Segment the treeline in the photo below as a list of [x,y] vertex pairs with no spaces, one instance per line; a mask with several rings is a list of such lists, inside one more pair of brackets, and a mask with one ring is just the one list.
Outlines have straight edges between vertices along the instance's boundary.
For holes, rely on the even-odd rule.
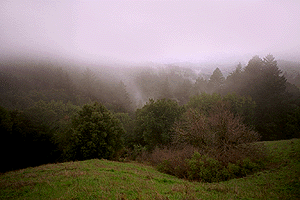
[[[188,135],[195,132],[179,143],[199,148],[192,141],[203,144],[211,149],[223,143],[218,141],[228,141],[232,147],[248,141],[287,139],[300,136],[300,95],[299,88],[294,84],[290,83],[278,68],[276,61],[271,54],[262,59],[257,56],[253,57],[244,68],[240,65],[230,75],[225,78],[218,67],[208,79],[190,69],[171,66],[159,69],[147,68],[126,68],[118,72],[104,68],[65,66],[42,62],[2,62],[0,75],[1,89],[1,157],[3,163],[1,171],[5,171],[52,162],[60,162],[70,160],[80,160],[93,158],[122,159],[128,158],[135,159],[145,151],[153,151],[158,147],[164,147],[174,143],[180,134]],[[230,128],[240,133],[240,138],[231,137],[228,124],[236,125]],[[224,162],[230,156],[222,154],[218,159],[228,165],[228,161]],[[290,79],[297,83],[296,76]],[[223,119],[221,115],[232,116]],[[203,135],[197,135],[202,129]],[[244,158],[246,154],[239,156]],[[261,137],[256,136],[257,132]]]

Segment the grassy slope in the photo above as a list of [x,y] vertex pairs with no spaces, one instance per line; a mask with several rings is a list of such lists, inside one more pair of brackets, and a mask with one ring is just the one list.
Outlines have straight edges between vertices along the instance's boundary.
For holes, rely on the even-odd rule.
[[109,199],[300,199],[300,139],[269,142],[264,142],[270,151],[272,164],[269,169],[241,179],[234,179],[229,181],[218,183],[207,183],[191,182],[179,179],[172,176],[160,173],[151,167],[136,163],[123,163],[97,159],[78,162],[71,162],[56,164],[51,164],[10,172],[0,175],[0,198],[3,199]]

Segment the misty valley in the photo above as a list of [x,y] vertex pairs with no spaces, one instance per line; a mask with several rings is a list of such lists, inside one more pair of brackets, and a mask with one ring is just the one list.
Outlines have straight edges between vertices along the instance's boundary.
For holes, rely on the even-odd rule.
[[32,59],[9,59],[0,61],[0,69],[1,97],[0,101],[1,157],[1,172],[8,171],[50,163],[94,159],[104,159],[127,162],[132,161],[146,162],[156,167],[159,171],[182,178],[210,182],[216,182],[244,176],[265,168],[262,162],[266,155],[262,145],[258,145],[259,141],[282,140],[300,137],[300,63],[277,60],[270,54],[263,58],[255,56],[244,67],[240,62],[237,66],[208,68],[203,65],[173,64],[141,66],[110,65],[60,62],[52,60]]

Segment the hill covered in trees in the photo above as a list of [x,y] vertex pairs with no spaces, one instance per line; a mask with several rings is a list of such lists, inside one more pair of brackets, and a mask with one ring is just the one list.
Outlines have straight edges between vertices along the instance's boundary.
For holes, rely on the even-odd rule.
[[[171,144],[175,146],[188,145],[192,148],[196,148],[204,154],[213,155],[206,149],[201,149],[199,143],[220,153],[219,157],[213,157],[227,167],[229,162],[235,163],[240,159],[247,157],[250,150],[232,160],[228,158],[233,155],[237,155],[235,149],[240,145],[259,140],[278,140],[299,137],[300,129],[300,106],[299,75],[293,74],[297,69],[297,63],[279,62],[280,66],[272,55],[268,55],[264,58],[254,56],[246,66],[237,65],[235,69],[225,77],[219,67],[209,75],[203,74],[198,70],[191,68],[172,65],[159,65],[150,67],[110,66],[105,65],[60,63],[52,61],[15,59],[1,62],[0,70],[1,96],[0,102],[1,144],[1,155],[6,164],[1,170],[4,171],[38,165],[45,163],[96,158],[123,159],[127,158],[136,159],[143,152],[153,152],[157,147],[164,148]],[[177,140],[181,134],[185,135],[185,140]],[[225,153],[224,144],[231,150]],[[15,162],[7,162],[13,155]],[[195,145],[188,141],[199,141]],[[10,155],[6,154],[7,150],[14,153]],[[238,133],[239,137],[233,137],[234,133]]]

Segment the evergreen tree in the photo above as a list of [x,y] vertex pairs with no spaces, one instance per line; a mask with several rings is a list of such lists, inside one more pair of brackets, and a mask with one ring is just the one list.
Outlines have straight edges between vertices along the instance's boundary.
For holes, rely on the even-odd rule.
[[258,131],[262,134],[264,140],[277,139],[284,138],[283,134],[284,130],[284,121],[287,116],[286,109],[287,104],[285,103],[286,95],[286,81],[285,77],[281,75],[282,72],[278,69],[276,59],[271,55],[267,55],[263,60],[256,56],[251,59],[245,69],[243,76],[244,81],[242,85],[241,92],[243,95],[247,95],[251,96],[257,105],[256,110],[256,127]]
[[239,63],[234,71],[230,74],[228,76],[226,79],[225,83],[225,87],[223,93],[230,93],[234,92],[236,93],[240,93],[240,89],[242,81],[243,81],[242,76],[242,67],[241,63]]
[[220,69],[218,68],[216,68],[211,76],[207,86],[208,88],[209,93],[213,93],[217,92],[216,93],[220,92],[222,86],[223,86],[225,79]]
[[195,82],[192,88],[191,92],[192,96],[197,95],[201,95],[199,94],[204,93],[208,92],[207,89],[207,82],[203,77],[199,78],[201,77],[198,77]]

